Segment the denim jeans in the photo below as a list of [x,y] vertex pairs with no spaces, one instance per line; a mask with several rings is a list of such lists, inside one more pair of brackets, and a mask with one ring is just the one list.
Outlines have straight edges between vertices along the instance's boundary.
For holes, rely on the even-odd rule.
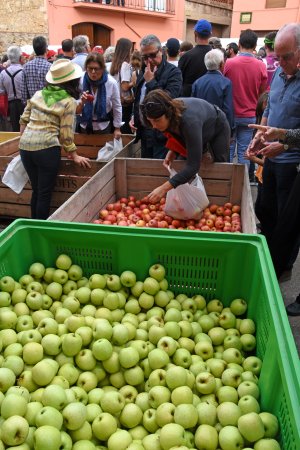
[[252,138],[253,133],[252,129],[248,128],[248,124],[254,124],[256,121],[256,117],[249,117],[243,118],[235,117],[235,128],[232,142],[230,146],[230,162],[232,162],[237,150],[238,163],[246,164],[249,169],[250,161],[244,158],[244,154]]
[[50,214],[50,206],[51,198],[59,168],[61,155],[60,154],[61,150],[60,146],[56,146],[50,148],[34,151],[20,150],[20,156],[26,171],[27,171],[32,187],[31,208],[31,217],[34,219],[47,219]]

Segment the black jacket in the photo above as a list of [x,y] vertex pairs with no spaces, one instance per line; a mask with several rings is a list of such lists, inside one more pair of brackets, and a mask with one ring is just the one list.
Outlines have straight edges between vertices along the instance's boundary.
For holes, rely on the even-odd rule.
[[[146,94],[151,91],[157,89],[162,89],[167,92],[173,98],[179,97],[182,89],[182,75],[180,70],[175,66],[167,62],[164,56],[162,62],[158,67],[154,79],[146,83]],[[139,108],[141,92],[144,82],[144,73],[145,67],[143,67],[138,76],[135,90],[134,113],[134,122],[136,127],[140,126]]]
[[182,96],[187,97],[191,97],[192,85],[196,80],[207,72],[207,69],[204,62],[204,58],[207,52],[213,48],[209,45],[196,45],[194,48],[186,52],[179,60],[178,66],[182,73],[183,79],[183,83]]

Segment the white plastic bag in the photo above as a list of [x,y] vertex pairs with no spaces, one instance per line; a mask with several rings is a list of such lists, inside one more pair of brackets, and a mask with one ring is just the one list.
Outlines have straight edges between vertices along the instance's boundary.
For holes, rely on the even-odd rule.
[[96,161],[101,162],[105,162],[109,161],[117,155],[123,148],[122,140],[121,137],[118,141],[118,139],[113,139],[115,140],[106,142],[105,146],[101,148],[98,152],[97,158]]
[[[168,191],[166,198],[165,209],[166,214],[177,219],[185,220],[194,219],[200,219],[202,210],[208,206],[209,202],[201,177],[197,174],[191,183],[186,183]],[[174,170],[169,168],[170,176],[174,176],[177,172]]]
[[8,165],[4,174],[2,178],[2,183],[6,185],[11,189],[19,195],[28,181],[29,180],[28,175],[22,163],[20,155],[19,155],[12,159],[12,160]]

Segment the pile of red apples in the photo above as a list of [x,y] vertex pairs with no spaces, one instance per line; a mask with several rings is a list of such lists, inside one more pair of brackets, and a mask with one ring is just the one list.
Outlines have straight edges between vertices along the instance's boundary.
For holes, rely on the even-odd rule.
[[165,205],[166,199],[162,198],[158,203],[150,203],[146,197],[139,200],[132,196],[122,198],[116,202],[107,204],[106,208],[100,210],[99,215],[99,219],[94,220],[93,223],[99,224],[138,227],[161,228],[184,230],[184,229],[201,231],[238,232],[242,232],[240,210],[240,206],[228,202],[223,205],[211,204],[203,210],[201,218],[197,220],[193,219],[185,220],[176,219],[165,213]]

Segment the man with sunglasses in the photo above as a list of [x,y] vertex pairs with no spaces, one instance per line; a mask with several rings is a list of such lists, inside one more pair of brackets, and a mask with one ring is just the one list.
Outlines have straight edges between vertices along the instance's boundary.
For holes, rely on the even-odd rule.
[[143,66],[137,78],[135,90],[135,98],[132,118],[129,124],[133,132],[136,132],[136,141],[141,140],[141,154],[142,158],[149,158],[164,159],[167,153],[167,149],[165,147],[166,139],[160,131],[149,127],[143,121],[139,106],[143,101],[145,95],[154,90],[159,89],[164,89],[173,98],[179,97],[182,87],[182,78],[181,71],[176,67],[168,62],[166,58],[163,54],[160,40],[154,35],[147,35],[141,40],[140,44]]
[[[282,27],[278,32],[275,39],[275,54],[280,65],[275,72],[271,82],[267,106],[263,114],[261,124],[279,128],[292,129],[300,128],[300,23],[290,23]],[[277,140],[269,143],[264,149],[265,160],[263,170],[263,185],[261,209],[262,215],[260,219],[263,233],[266,237],[268,242],[272,240],[275,228],[287,202],[300,166],[300,145],[291,145],[284,141]],[[295,245],[294,253],[286,267],[286,272],[282,274],[280,281],[287,281],[291,276],[291,271],[299,250],[299,245]],[[261,135],[261,131],[258,131],[247,149],[255,154]]]

